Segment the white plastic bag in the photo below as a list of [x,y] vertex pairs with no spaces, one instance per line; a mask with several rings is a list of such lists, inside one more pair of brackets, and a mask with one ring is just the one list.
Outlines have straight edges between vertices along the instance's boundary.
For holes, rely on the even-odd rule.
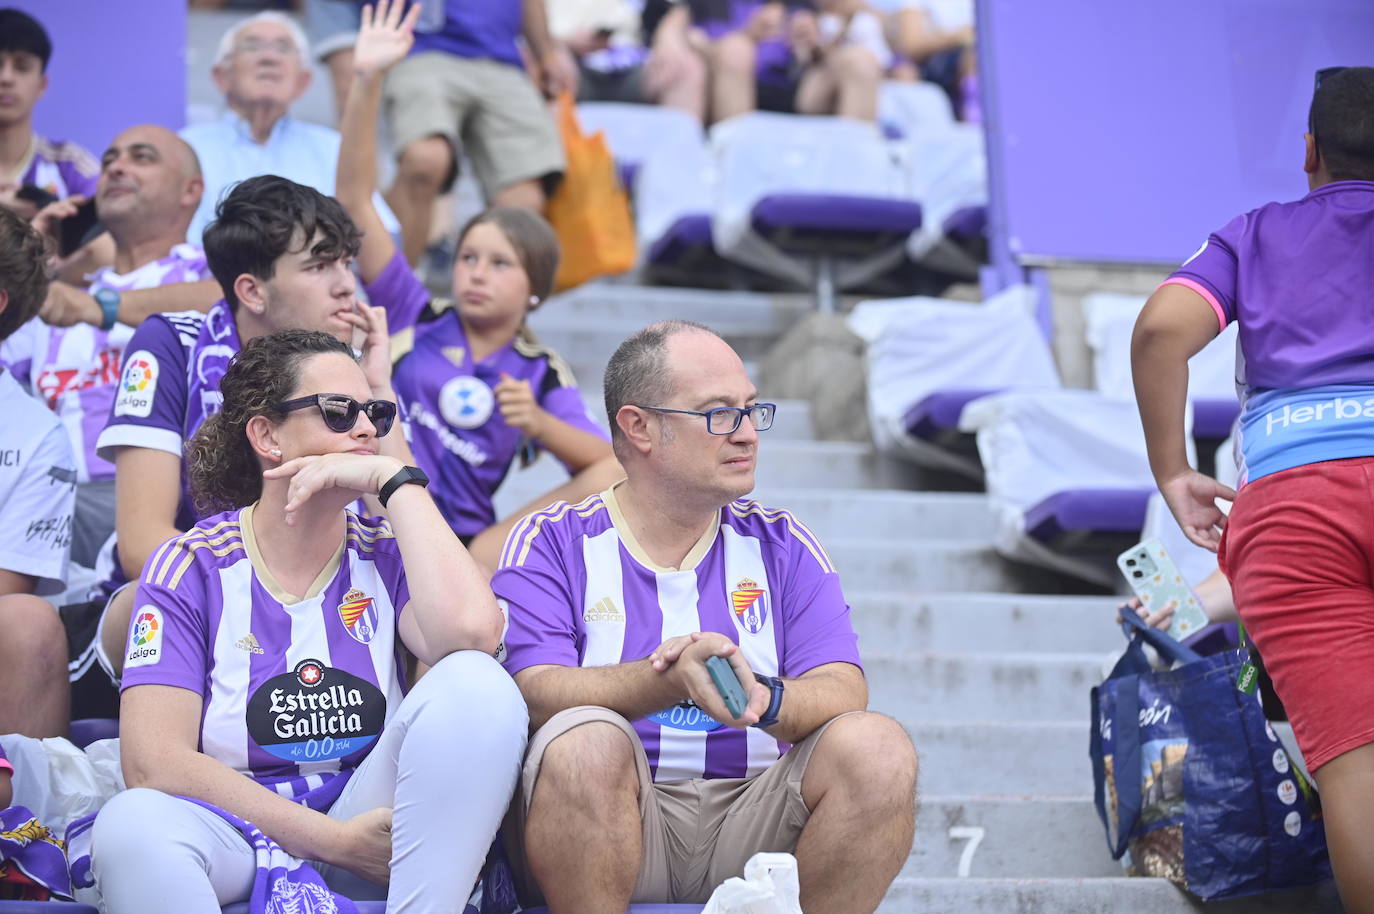
[[716,888],[701,914],[802,914],[799,899],[799,885],[796,857],[786,853],[757,853],[746,863],[743,878],[733,876]]
[[16,734],[0,734],[0,742],[13,766],[14,804],[28,807],[41,822],[61,835],[72,821],[97,810],[116,793],[124,789],[117,739],[100,740],[92,743],[83,751],[64,738],[35,739]]

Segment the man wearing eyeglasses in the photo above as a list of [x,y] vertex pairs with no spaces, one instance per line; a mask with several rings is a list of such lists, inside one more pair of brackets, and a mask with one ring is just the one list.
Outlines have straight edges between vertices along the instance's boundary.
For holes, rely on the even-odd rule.
[[[212,72],[215,85],[224,95],[225,110],[217,120],[189,125],[179,132],[200,158],[206,189],[187,236],[197,245],[215,213],[215,206],[233,183],[258,175],[274,173],[332,196],[341,138],[337,130],[291,117],[290,110],[308,88],[312,77],[307,39],[295,21],[280,12],[266,11],[237,22],[221,38]],[[399,223],[378,193],[373,200],[387,232],[399,233]]]
[[[623,342],[607,366],[604,386],[615,451],[628,479],[576,505],[561,503],[525,518],[508,538],[493,588],[509,620],[501,656],[527,701],[534,730],[515,807],[518,869],[530,902],[542,896],[553,910],[568,912],[624,911],[629,902],[702,902],[757,851],[795,851],[800,865],[802,907],[831,914],[874,910],[912,847],[916,761],[912,744],[895,720],[866,711],[867,690],[848,609],[834,568],[817,538],[790,513],[750,501],[761,434],[771,426],[775,406],[760,402],[738,356],[721,337],[698,323],[671,321],[650,326]],[[738,714],[729,711],[707,664],[722,657],[746,699]]]

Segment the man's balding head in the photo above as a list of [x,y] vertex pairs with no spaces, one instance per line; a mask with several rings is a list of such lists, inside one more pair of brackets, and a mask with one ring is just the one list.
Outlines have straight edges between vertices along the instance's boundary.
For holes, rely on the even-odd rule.
[[140,125],[123,130],[103,153],[97,196],[97,211],[119,245],[122,235],[135,230],[141,234],[152,226],[179,226],[182,237],[200,201],[203,188],[200,165],[194,150],[172,131],[158,125]]
[[758,433],[753,421],[738,421],[730,432],[710,428],[708,411],[725,408],[724,419],[742,420],[741,409],[755,405],[757,393],[739,356],[727,342],[711,329],[695,322],[674,320],[653,324],[624,341],[608,362],[605,378],[605,397],[615,453],[633,485],[639,480],[670,495],[675,502],[714,509],[746,494],[753,489]]

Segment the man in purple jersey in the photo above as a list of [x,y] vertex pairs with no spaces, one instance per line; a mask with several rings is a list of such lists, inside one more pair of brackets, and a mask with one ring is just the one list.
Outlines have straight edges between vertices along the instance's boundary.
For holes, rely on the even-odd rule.
[[[492,587],[509,615],[503,660],[527,700],[534,732],[524,766],[516,834],[523,839],[524,890],[566,913],[623,910],[631,902],[700,902],[761,850],[797,853],[804,910],[835,912],[874,911],[910,851],[914,825],[916,757],[910,739],[893,719],[866,711],[867,688],[839,578],[815,535],[787,512],[742,499],[753,488],[758,432],[771,426],[774,405],[760,402],[738,356],[718,335],[696,323],[673,321],[652,325],[623,342],[606,368],[605,393],[614,446],[628,480],[575,506],[563,502],[526,518],[510,535]],[[737,713],[730,712],[707,668],[709,658],[726,658],[746,701]]]
[[35,188],[60,199],[76,194],[91,196],[95,191],[98,169],[94,156],[75,143],[50,141],[34,133],[32,122],[33,108],[47,88],[46,68],[52,53],[51,41],[42,26],[28,14],[16,9],[0,9],[0,204],[16,208],[27,217],[34,215],[34,203],[14,196],[23,187]]
[[[30,321],[0,347],[0,357],[19,381],[63,420],[76,455],[80,487],[72,561],[88,569],[96,567],[96,553],[114,531],[114,465],[95,454],[96,441],[114,402],[123,351],[134,332],[135,316],[122,313],[129,292],[165,287],[172,310],[207,308],[219,296],[200,247],[185,244],[187,226],[201,195],[202,184],[194,152],[174,134],[162,127],[144,125],[122,131],[105,150],[96,198],[102,220],[114,243],[114,263],[87,276],[84,289],[57,280],[50,285],[47,302],[87,299],[96,311],[105,313],[101,323],[56,327],[39,317]],[[72,204],[65,202],[49,207],[34,224],[42,230],[50,217]]]

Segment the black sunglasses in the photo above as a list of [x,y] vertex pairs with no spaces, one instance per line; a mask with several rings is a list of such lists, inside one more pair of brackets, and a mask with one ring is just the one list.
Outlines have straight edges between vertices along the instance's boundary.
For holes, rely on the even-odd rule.
[[334,432],[347,433],[353,429],[360,411],[367,415],[375,428],[377,437],[386,436],[393,424],[398,410],[395,402],[375,399],[362,403],[348,396],[340,394],[317,394],[281,402],[272,407],[276,411],[286,413],[296,410],[317,406],[327,427]]

